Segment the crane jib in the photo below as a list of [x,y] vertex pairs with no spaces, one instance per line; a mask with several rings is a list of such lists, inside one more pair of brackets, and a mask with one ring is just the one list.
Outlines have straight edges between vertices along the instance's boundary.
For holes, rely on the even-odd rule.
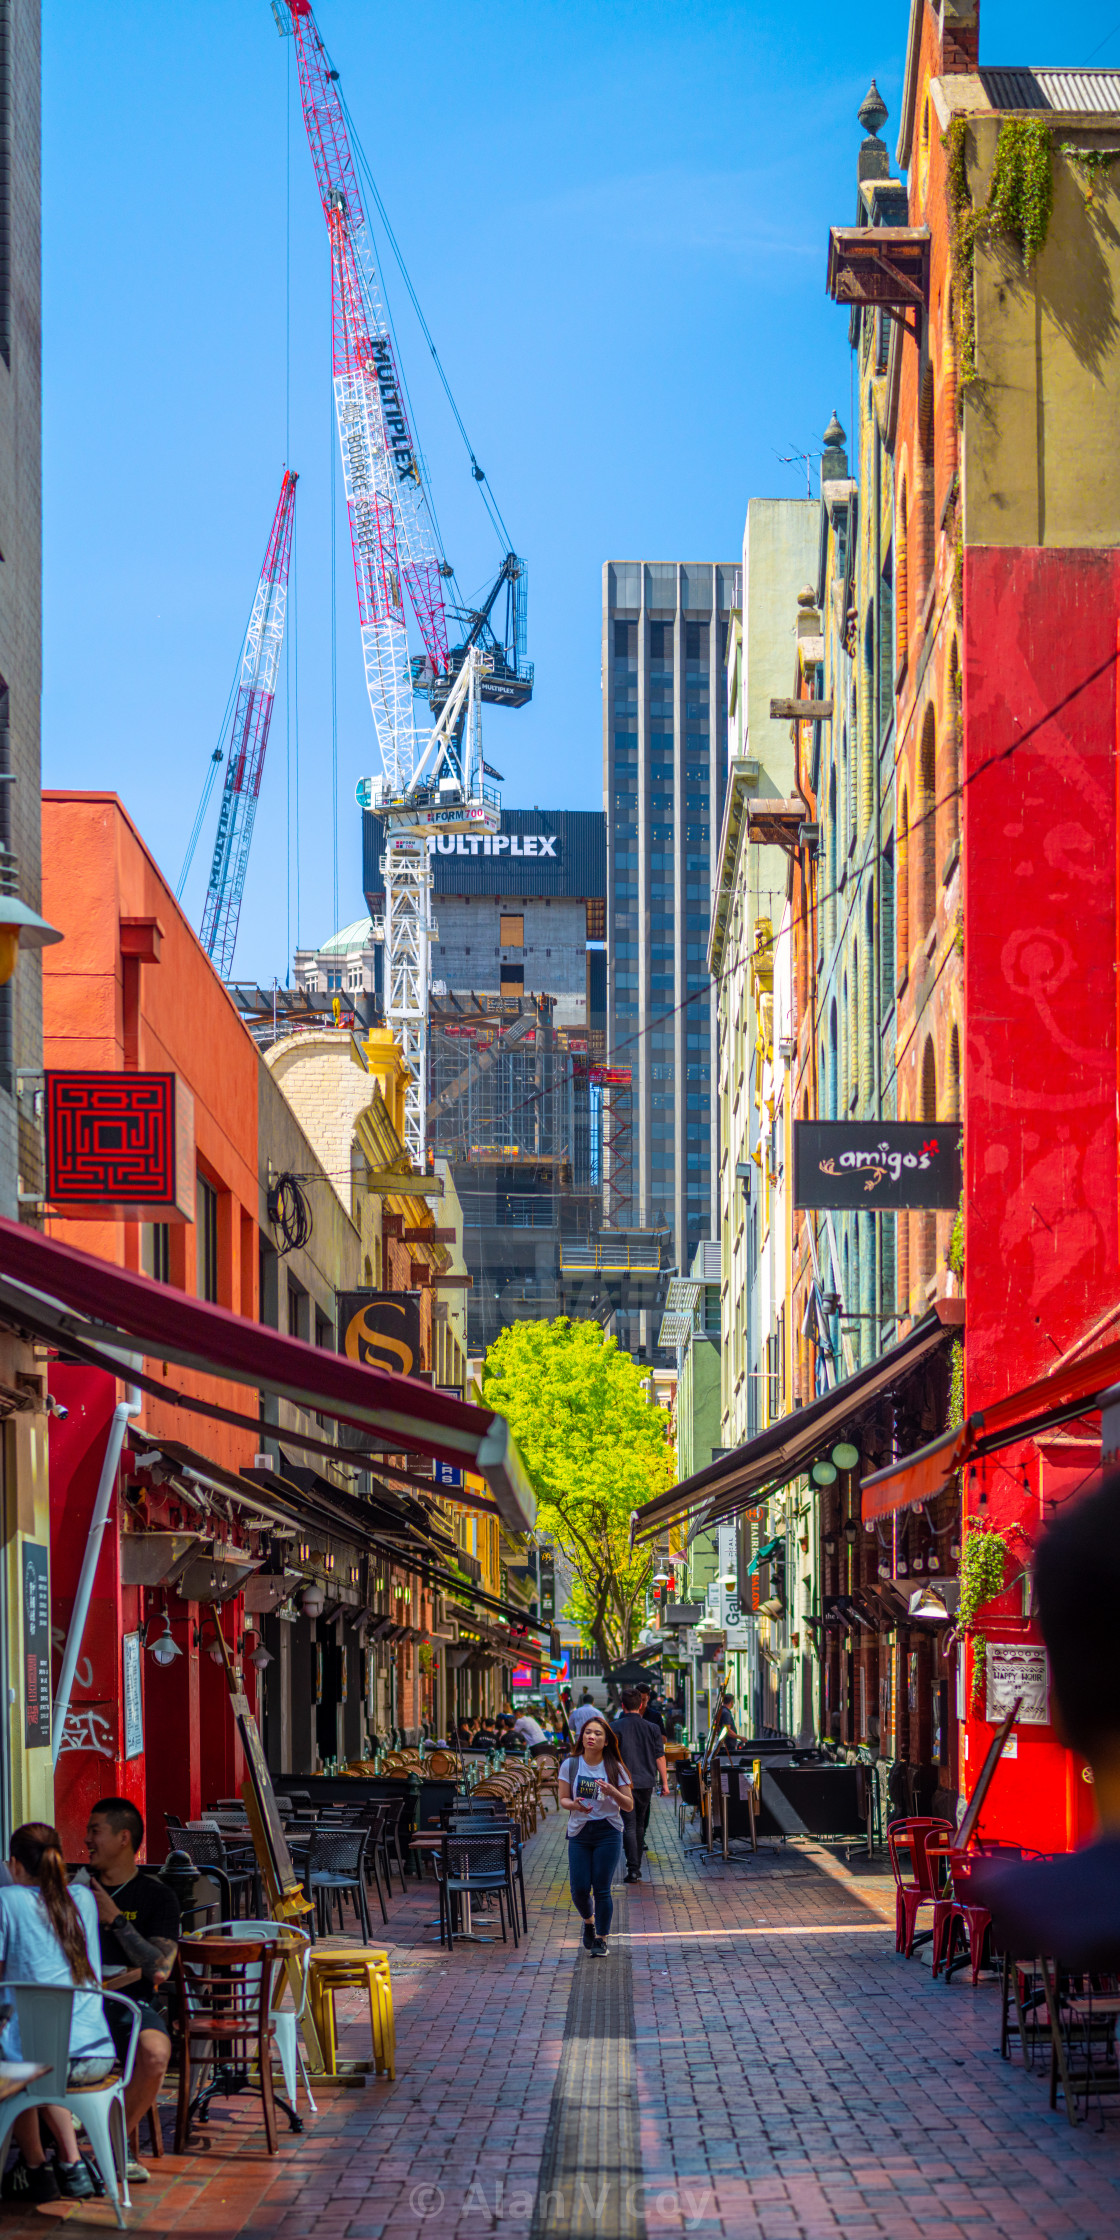
[[380,394],[388,449],[392,455],[399,480],[418,479],[415,457],[388,341],[371,337],[374,362]]

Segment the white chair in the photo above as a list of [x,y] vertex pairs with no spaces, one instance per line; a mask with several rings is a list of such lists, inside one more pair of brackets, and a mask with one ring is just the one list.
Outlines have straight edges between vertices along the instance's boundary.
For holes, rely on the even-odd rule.
[[86,2132],[120,2228],[126,2227],[121,2205],[131,2207],[128,2179],[128,2147],[124,2094],[132,2072],[140,2029],[140,2012],[133,2000],[109,1990],[96,1994],[127,2008],[132,2018],[128,2048],[120,2073],[102,2084],[82,2087],[67,2084],[73,2001],[86,1987],[34,1984],[5,1978],[0,1985],[0,2000],[14,1999],[23,2062],[46,2065],[47,2073],[31,2081],[18,2094],[0,2104],[0,2169],[5,2161],[8,2139],[15,2120],[28,2110],[52,2105],[65,2107]]
[[[301,2075],[311,2113],[317,2113],[303,2052],[300,2029],[307,1998],[306,1949],[301,1949],[298,1954],[301,1990],[298,2004],[288,2007],[282,2006],[287,1980],[286,1970],[279,1968],[275,1978],[269,2017],[274,2025],[275,2043],[290,2107],[295,2111],[299,2077]],[[275,1943],[290,1937],[298,1940],[301,1948],[309,1947],[309,1935],[294,1924],[267,1919],[242,1920],[238,1919],[198,1932],[203,1936],[227,1935],[231,1937]]]

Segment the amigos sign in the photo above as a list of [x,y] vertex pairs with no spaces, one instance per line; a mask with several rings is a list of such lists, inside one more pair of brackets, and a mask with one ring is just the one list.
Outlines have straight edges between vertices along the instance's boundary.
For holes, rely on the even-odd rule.
[[961,1131],[958,1123],[873,1121],[864,1123],[795,1121],[793,1131],[794,1205],[796,1209],[883,1210],[956,1208],[961,1194]]

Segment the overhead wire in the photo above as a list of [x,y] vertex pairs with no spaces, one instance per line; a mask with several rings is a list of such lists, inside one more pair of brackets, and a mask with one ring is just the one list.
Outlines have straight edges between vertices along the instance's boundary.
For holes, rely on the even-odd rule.
[[379,217],[448,402],[470,460],[473,477],[496,532],[506,552],[513,549],[509,533],[484,471],[480,465],[402,253],[347,102],[339,85],[339,95],[357,165]]

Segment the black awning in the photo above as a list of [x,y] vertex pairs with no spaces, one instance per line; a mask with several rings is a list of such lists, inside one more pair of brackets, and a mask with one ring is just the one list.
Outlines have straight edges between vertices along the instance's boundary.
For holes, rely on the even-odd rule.
[[752,1439],[632,1513],[631,1544],[652,1540],[672,1521],[694,1511],[693,1527],[701,1528],[739,1512],[763,1494],[779,1489],[808,1469],[826,1444],[857,1428],[874,1407],[947,1341],[963,1320],[963,1302],[943,1300],[899,1344],[807,1406],[785,1416]]

